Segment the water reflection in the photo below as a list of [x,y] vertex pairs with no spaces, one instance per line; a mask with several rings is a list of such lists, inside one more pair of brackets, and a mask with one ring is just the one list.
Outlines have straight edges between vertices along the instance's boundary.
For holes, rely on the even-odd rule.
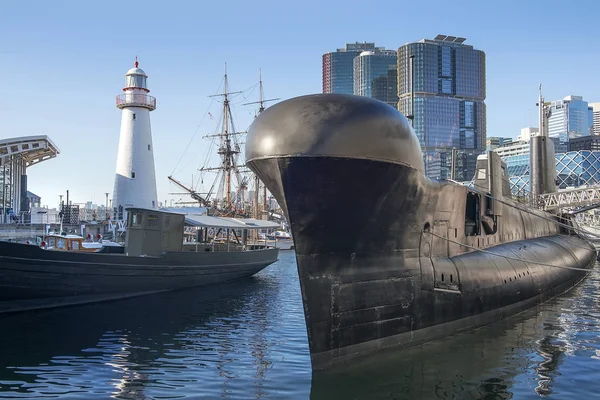
[[535,309],[493,325],[414,348],[388,352],[335,373],[311,373],[303,311],[293,253],[282,253],[282,260],[265,270],[254,279],[231,284],[98,304],[0,317],[0,397],[100,399],[213,398],[236,399],[381,399],[455,399],[590,398],[597,394],[596,376],[600,370],[600,275],[598,269],[578,288]]
[[[108,394],[118,399],[142,399],[166,396],[200,396],[230,398],[261,398],[275,386],[271,383],[265,384],[265,380],[286,381],[278,373],[297,369],[304,384],[301,390],[307,398],[310,384],[310,367],[305,333],[299,338],[287,335],[288,327],[303,324],[303,314],[295,303],[300,295],[292,253],[278,265],[255,278],[230,284],[161,294],[114,302],[0,317],[0,397],[6,394],[28,398],[71,394],[77,398],[106,398]],[[288,362],[280,362],[284,357],[289,357]]]

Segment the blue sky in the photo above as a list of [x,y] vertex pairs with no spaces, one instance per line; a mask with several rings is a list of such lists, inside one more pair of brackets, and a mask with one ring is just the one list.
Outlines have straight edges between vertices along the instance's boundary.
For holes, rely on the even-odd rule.
[[[537,85],[542,82],[546,99],[551,101],[571,94],[584,96],[586,101],[600,101],[599,59],[596,18],[600,11],[600,1],[586,0],[570,4],[563,1],[384,1],[246,1],[92,2],[87,1],[3,1],[0,13],[0,138],[47,134],[61,150],[59,157],[28,169],[29,189],[42,197],[42,203],[54,206],[68,188],[73,202],[95,201],[103,205],[106,191],[112,193],[121,113],[115,106],[115,96],[122,92],[125,72],[131,67],[136,55],[149,77],[148,84],[159,105],[151,115],[159,201],[182,198],[167,193],[180,191],[166,180],[170,173],[187,184],[204,162],[209,143],[201,135],[214,131],[214,121],[203,117],[222,80],[223,68],[227,61],[231,90],[246,90],[258,82],[258,68],[262,68],[266,97],[286,98],[321,91],[321,55],[353,41],[369,41],[393,50],[406,43],[443,34],[466,37],[466,43],[487,52],[487,135],[516,137],[523,126],[536,126]],[[238,128],[245,129],[253,119],[254,109],[240,104],[256,100],[256,90],[233,99]],[[216,118],[219,114],[219,104],[213,103],[209,110]]]

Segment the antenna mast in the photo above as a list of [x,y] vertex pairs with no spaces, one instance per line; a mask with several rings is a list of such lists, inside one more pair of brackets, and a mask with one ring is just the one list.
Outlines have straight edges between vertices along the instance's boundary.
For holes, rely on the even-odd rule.
[[[262,77],[262,71],[263,70],[259,69],[259,101],[255,102],[245,103],[243,105],[259,104],[258,114],[254,117],[256,117],[262,113],[265,109],[264,103],[267,102],[279,100],[279,98],[267,99],[265,101],[264,97]],[[257,175],[254,175],[255,183],[254,203],[255,205],[254,214],[254,218],[258,219],[258,192],[260,188],[260,181]],[[263,212],[266,212],[267,204],[266,187],[267,186],[263,185]]]

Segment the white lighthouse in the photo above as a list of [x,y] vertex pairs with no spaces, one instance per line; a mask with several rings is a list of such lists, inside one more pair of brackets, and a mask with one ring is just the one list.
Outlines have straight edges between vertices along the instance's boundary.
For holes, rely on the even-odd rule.
[[119,145],[117,158],[115,183],[114,188],[112,206],[117,215],[117,220],[126,219],[126,208],[130,207],[157,208],[157,194],[150,119],[149,112],[156,109],[156,99],[148,94],[146,73],[138,67],[138,62],[136,56],[135,67],[126,72],[126,84],[123,94],[117,96],[116,101],[117,107],[122,110]]

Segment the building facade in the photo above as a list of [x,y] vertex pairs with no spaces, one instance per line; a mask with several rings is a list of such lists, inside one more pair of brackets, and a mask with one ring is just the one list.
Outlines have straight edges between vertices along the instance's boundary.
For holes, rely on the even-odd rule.
[[387,75],[381,76],[373,81],[372,97],[387,103],[395,108],[397,107],[398,100],[397,91],[397,66],[396,64],[387,71]]
[[591,107],[592,111],[592,123],[591,134],[594,135],[600,135],[600,102],[596,102],[592,103],[588,103],[588,106]]
[[[600,151],[584,151],[572,151],[556,154],[557,188],[559,189],[576,188],[582,186],[600,185]],[[529,156],[509,156],[504,158],[507,164],[507,169],[510,179],[511,192],[515,195],[522,196],[529,193],[530,189]]]
[[486,151],[488,151],[496,149],[496,148],[510,144],[515,140],[511,138],[499,137],[487,137],[486,140]]
[[583,150],[596,151],[600,151],[600,136],[594,135],[589,135],[591,136],[586,136],[575,138],[569,140],[568,147],[569,151],[578,151]]
[[375,51],[363,51],[353,59],[353,95],[364,96],[378,99],[396,107],[398,99],[397,94],[397,53],[393,50],[379,50]]
[[[473,154],[475,157],[486,149],[486,111],[485,107],[486,87],[485,53],[463,43],[466,39],[452,36],[438,35],[433,40],[425,39],[403,45],[398,50],[398,108],[404,115],[414,115],[414,129],[423,150],[427,177],[435,179],[446,179],[449,175],[449,154],[454,146],[461,154]],[[457,171],[458,179],[471,179],[474,174],[474,169]],[[412,80],[410,56],[414,56],[414,88],[411,87]],[[414,111],[411,102],[411,93],[414,89]],[[466,163],[474,166],[476,163]]]
[[558,138],[562,144],[567,144],[570,139],[590,135],[592,130],[593,116],[592,108],[588,104],[581,96],[573,96],[572,95],[559,100],[551,102],[549,109],[550,115],[548,118],[548,136],[552,138]]
[[375,43],[359,42],[345,44],[344,48],[337,49],[336,51],[323,54],[322,59],[322,87],[323,93],[331,93],[354,94],[354,58],[364,51],[381,51],[385,48],[376,47]]

